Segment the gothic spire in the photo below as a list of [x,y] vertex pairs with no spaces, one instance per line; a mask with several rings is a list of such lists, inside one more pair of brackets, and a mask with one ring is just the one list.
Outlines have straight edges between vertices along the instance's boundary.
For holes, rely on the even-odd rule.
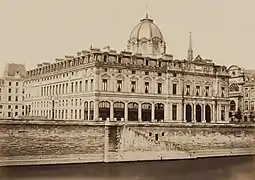
[[188,60],[191,60],[189,61],[193,60],[193,54],[192,41],[192,35],[190,30],[189,35],[189,43],[188,56]]

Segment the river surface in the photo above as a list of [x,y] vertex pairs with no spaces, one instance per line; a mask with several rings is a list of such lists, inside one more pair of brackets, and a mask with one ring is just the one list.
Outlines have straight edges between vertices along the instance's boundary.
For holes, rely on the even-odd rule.
[[159,161],[138,162],[120,163],[111,163],[105,164],[101,163],[89,164],[54,165],[30,166],[0,167],[0,180],[255,180],[255,156],[241,156],[237,157],[206,158],[203,159],[189,160]]

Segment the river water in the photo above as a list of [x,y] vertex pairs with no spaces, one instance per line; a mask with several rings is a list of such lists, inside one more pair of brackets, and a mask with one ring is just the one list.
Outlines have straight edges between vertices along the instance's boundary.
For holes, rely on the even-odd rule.
[[190,160],[159,161],[138,162],[122,163],[111,163],[105,164],[101,163],[89,164],[55,165],[30,166],[4,167],[0,167],[0,179],[3,180],[73,180],[255,180],[255,156],[240,156],[236,157],[206,158],[202,159]]

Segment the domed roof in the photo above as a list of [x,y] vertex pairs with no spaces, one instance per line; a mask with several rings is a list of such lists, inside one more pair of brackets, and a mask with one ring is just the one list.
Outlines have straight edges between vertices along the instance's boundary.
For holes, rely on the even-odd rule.
[[130,40],[135,39],[139,40],[143,38],[149,39],[150,40],[156,37],[163,41],[164,41],[163,36],[158,26],[155,24],[154,23],[152,19],[148,18],[147,14],[146,17],[143,19],[139,21],[141,22],[137,25],[135,27],[132,31],[130,36]]

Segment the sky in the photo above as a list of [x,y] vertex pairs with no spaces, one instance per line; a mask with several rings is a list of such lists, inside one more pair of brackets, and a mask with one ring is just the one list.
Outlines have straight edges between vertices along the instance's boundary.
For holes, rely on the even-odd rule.
[[154,22],[160,28],[167,43],[167,52],[173,55],[177,59],[183,59],[187,58],[189,31],[191,31],[194,51],[194,56],[199,54],[202,58],[211,59],[217,64],[229,66],[233,64],[249,69],[255,69],[255,21],[254,0],[156,0],[62,0],[0,0],[0,71],[3,71],[4,67],[7,62],[16,63],[21,63],[26,65],[27,70],[35,68],[37,64],[44,62],[54,62],[55,58],[63,57],[66,55],[76,55],[77,52],[84,49],[89,49],[91,44],[95,47],[102,48],[108,45],[113,49],[120,51],[126,49],[127,41],[132,30],[139,22],[145,16],[147,3],[149,17],[153,18]]

